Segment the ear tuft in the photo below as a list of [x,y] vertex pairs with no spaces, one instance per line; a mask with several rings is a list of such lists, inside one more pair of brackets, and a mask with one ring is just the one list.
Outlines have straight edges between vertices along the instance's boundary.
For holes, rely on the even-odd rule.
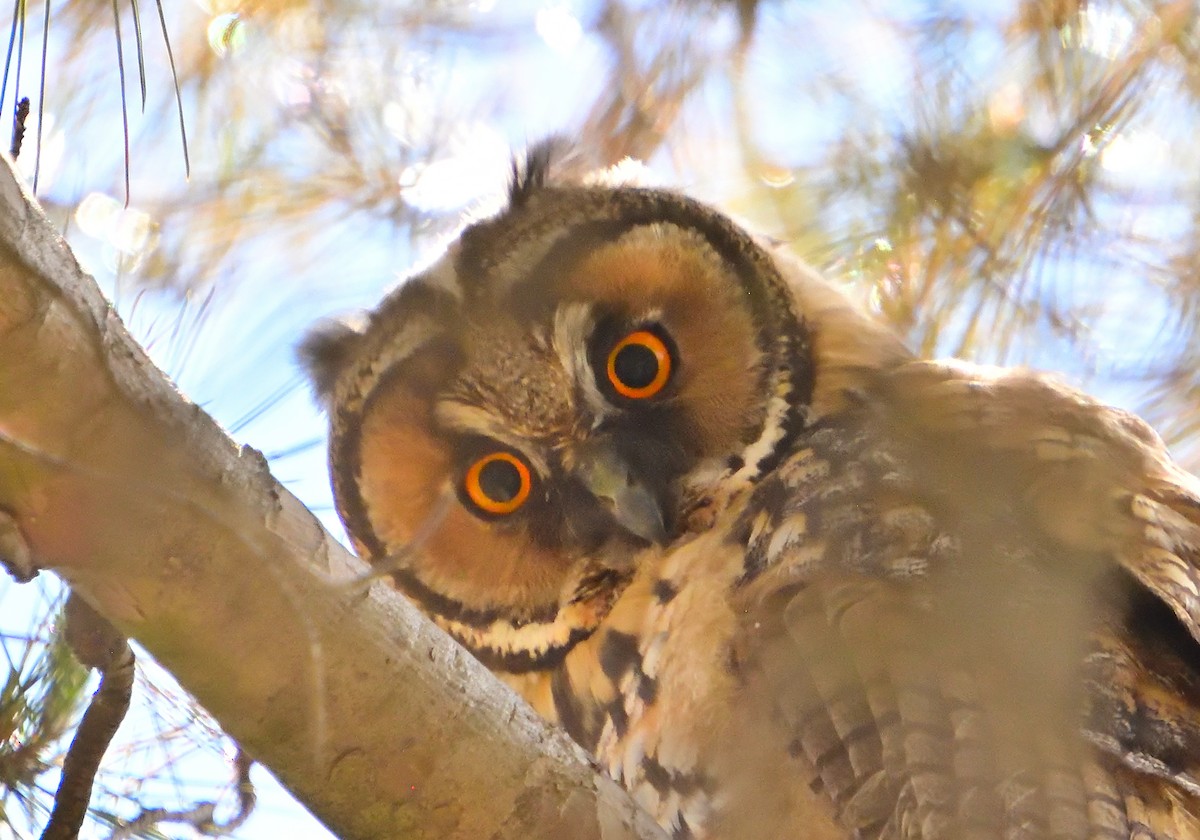
[[363,335],[361,330],[366,321],[362,318],[329,319],[313,327],[296,348],[297,359],[309,377],[315,394],[322,405],[327,406],[332,402],[334,389],[338,378],[357,354]]
[[571,146],[563,137],[554,136],[539,142],[528,148],[523,158],[513,157],[508,195],[510,204],[514,209],[523,206],[533,194],[545,187],[552,176],[552,171],[558,168],[570,156]]

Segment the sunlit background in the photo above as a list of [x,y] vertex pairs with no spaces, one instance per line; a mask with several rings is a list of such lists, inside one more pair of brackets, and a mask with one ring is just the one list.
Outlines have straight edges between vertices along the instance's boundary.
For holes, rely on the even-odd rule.
[[[429,259],[466,214],[487,212],[503,188],[512,151],[554,132],[578,139],[581,152],[599,166],[630,156],[647,162],[653,178],[719,204],[829,273],[924,352],[1046,368],[1152,420],[1187,465],[1200,466],[1200,277],[1198,271],[1200,27],[1194,2],[798,2],[763,0],[551,2],[216,0],[151,7],[118,2],[119,27],[111,5],[73,0],[50,7],[29,3],[17,25],[1,104],[6,115],[24,95],[33,103],[18,163],[49,215],[156,362],[239,441],[264,451],[278,477],[340,535],[324,474],[323,427],[292,357],[292,345],[315,319],[368,306],[415,265]],[[187,823],[120,822],[215,801],[217,822],[231,814],[234,746],[143,653],[134,706],[102,771],[86,837],[197,836]],[[0,692],[0,838],[38,836],[69,732],[94,684],[72,664],[54,633],[60,587],[45,575],[23,588],[0,580],[0,635],[12,674]],[[256,768],[262,802],[238,837],[322,837],[323,830]]]

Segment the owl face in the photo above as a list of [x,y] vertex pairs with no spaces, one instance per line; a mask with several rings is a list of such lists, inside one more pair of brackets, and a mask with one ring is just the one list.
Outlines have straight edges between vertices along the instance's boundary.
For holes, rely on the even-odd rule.
[[386,565],[407,595],[494,669],[516,673],[552,666],[601,621],[643,555],[684,535],[684,507],[703,496],[705,485],[736,473],[762,472],[800,423],[809,393],[806,338],[790,297],[768,254],[723,217],[681,196],[663,191],[551,183],[546,152],[537,149],[514,177],[506,210],[466,229],[438,262],[399,286],[360,327],[332,325],[314,332],[301,350],[332,413],[330,454],[337,507],[360,554]]

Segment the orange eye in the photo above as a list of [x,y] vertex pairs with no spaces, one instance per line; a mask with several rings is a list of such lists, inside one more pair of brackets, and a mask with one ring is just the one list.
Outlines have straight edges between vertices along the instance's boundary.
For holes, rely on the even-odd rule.
[[467,470],[464,481],[465,495],[483,512],[496,515],[507,515],[519,509],[529,497],[532,487],[532,478],[528,466],[515,455],[504,451],[497,451],[479,458]]
[[648,330],[637,330],[624,337],[613,348],[608,355],[606,370],[609,382],[619,395],[632,399],[643,399],[655,396],[665,387],[672,369],[672,359],[669,349],[660,337]]

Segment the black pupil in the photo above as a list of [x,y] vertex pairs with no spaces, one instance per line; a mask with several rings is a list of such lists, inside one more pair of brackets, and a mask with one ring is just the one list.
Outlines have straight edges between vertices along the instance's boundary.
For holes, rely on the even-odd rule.
[[647,387],[655,380],[659,370],[658,358],[654,351],[642,344],[629,344],[619,350],[613,362],[614,373],[621,384],[630,389],[639,389]]
[[479,486],[487,498],[499,503],[508,502],[518,496],[522,488],[522,477],[516,466],[507,460],[493,460],[483,466],[478,476]]

